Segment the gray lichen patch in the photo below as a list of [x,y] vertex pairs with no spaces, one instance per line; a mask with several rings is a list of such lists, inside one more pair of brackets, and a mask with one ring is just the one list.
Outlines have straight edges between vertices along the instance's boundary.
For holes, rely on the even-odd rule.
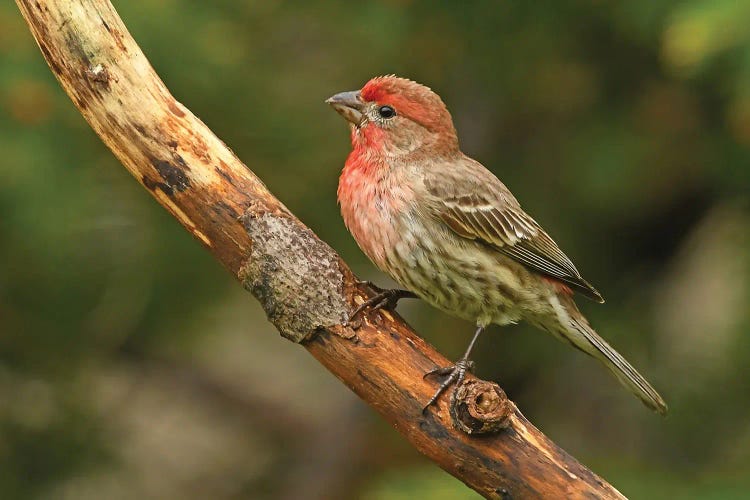
[[269,319],[285,338],[297,343],[307,340],[322,328],[343,323],[347,316],[347,304],[343,296],[343,276],[339,267],[339,258],[331,248],[316,237],[312,231],[292,219],[271,213],[264,213],[260,215],[245,215],[242,221],[253,243],[250,257],[239,272],[243,285],[259,300]]

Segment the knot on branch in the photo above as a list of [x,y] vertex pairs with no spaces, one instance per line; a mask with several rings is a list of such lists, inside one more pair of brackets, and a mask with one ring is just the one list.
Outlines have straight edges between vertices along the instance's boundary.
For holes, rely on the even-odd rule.
[[249,208],[240,219],[252,241],[250,256],[238,273],[244,287],[258,299],[270,320],[285,338],[297,343],[307,340],[322,328],[343,323],[347,316],[348,305],[342,293],[344,279],[337,254],[326,244],[316,237],[312,231],[295,220],[278,212],[256,205]]
[[496,383],[475,379],[471,379],[463,382],[452,394],[450,404],[450,413],[455,427],[468,434],[483,434],[496,432],[509,426],[512,413],[512,405],[504,392]]
[[87,68],[85,71],[86,76],[92,81],[103,85],[107,89],[109,89],[110,81],[110,74],[107,68],[103,64],[99,63],[92,67]]

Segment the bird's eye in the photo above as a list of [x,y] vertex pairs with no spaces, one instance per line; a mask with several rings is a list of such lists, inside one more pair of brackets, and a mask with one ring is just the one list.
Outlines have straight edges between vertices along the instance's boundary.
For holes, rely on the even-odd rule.
[[396,112],[394,108],[388,105],[384,105],[384,106],[379,107],[378,112],[381,117],[386,119],[391,118],[396,115]]

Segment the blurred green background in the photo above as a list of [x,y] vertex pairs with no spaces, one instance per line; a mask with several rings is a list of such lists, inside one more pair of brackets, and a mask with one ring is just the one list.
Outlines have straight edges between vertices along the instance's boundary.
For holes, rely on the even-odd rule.
[[[361,277],[388,283],[361,254],[342,224],[335,201],[337,177],[349,148],[347,126],[323,101],[334,92],[356,89],[374,75],[395,73],[427,84],[440,93],[454,115],[463,150],[495,171],[607,298],[605,306],[578,300],[595,327],[654,383],[671,406],[664,420],[643,407],[592,360],[526,325],[494,330],[482,338],[475,357],[480,377],[498,380],[527,416],[556,442],[632,498],[750,498],[750,29],[750,0],[520,2],[332,1],[328,2],[141,0],[114,2],[128,27],[174,95],[210,126],[302,220],[339,251]],[[0,499],[93,499],[105,498],[336,499],[477,498],[476,494],[428,462],[300,348],[280,339],[253,299],[130,177],[93,133],[51,75],[14,4],[0,3]],[[404,301],[399,310],[432,343],[453,360],[462,353],[473,327],[414,301]]]

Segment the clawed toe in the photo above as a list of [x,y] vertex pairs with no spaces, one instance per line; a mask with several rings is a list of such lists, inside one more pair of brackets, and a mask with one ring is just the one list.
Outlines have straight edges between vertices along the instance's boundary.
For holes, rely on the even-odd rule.
[[383,290],[374,285],[369,282],[358,282],[379,291],[376,295],[372,296],[357,307],[348,318],[347,323],[351,323],[353,319],[363,311],[369,307],[373,312],[382,309],[393,310],[396,306],[399,300],[403,298],[416,298],[417,296],[412,292],[406,290],[396,289],[389,289]]
[[438,368],[427,373],[422,377],[426,379],[431,376],[442,376],[446,377],[431,398],[424,407],[422,411],[424,414],[431,405],[435,403],[442,393],[451,385],[455,384],[454,391],[463,381],[467,372],[472,371],[474,365],[473,361],[466,359],[462,359],[452,366]]
[[365,301],[356,308],[350,315],[347,320],[347,324],[350,324],[365,308],[369,307],[376,302],[372,299],[376,299],[380,296],[378,295]]
[[444,376],[451,375],[455,371],[459,370],[461,364],[465,365],[464,370],[469,372],[473,371],[474,362],[470,360],[461,360],[454,365],[452,365],[445,367],[441,367],[428,372],[423,375],[423,380],[433,376]]

